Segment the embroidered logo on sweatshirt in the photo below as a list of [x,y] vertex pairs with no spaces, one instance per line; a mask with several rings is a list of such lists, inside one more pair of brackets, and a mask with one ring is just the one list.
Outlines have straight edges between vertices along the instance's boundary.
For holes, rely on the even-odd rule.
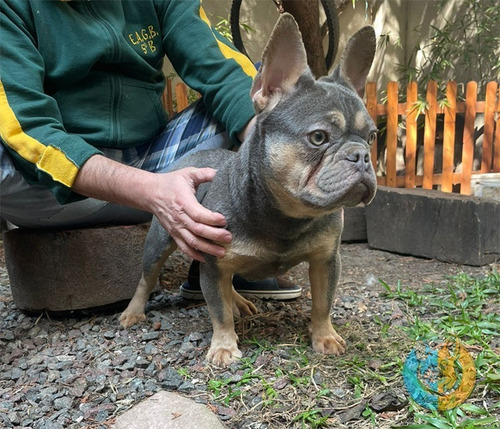
[[155,38],[159,37],[159,32],[155,30],[153,24],[148,26],[140,29],[128,35],[129,39],[134,46],[139,45],[142,50],[146,55],[149,53],[154,53],[157,49],[155,45]]

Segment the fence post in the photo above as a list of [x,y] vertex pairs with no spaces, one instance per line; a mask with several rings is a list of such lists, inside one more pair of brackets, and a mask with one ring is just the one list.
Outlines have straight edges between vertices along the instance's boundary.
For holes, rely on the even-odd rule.
[[427,92],[426,99],[428,104],[428,108],[425,115],[424,147],[424,158],[423,181],[423,189],[432,189],[433,185],[434,164],[435,146],[436,119],[437,107],[437,83],[434,81],[429,81],[427,87]]
[[387,180],[386,185],[392,187],[396,187],[396,164],[397,142],[398,116],[398,86],[397,82],[391,82],[388,83],[387,90],[387,121],[386,144],[387,151],[386,162]]
[[183,110],[188,107],[188,103],[187,88],[185,84],[181,82],[178,82],[176,86],[176,94],[177,108],[177,112],[181,112]]
[[462,171],[461,194],[470,195],[471,193],[471,177],[473,165],[474,151],[474,124],[476,115],[477,101],[477,83],[473,81],[469,81],[466,87],[465,116],[462,156]]
[[443,163],[442,167],[443,181],[441,190],[445,192],[452,192],[453,188],[454,153],[456,121],[457,93],[457,87],[456,82],[448,81],[446,88],[446,96],[448,103],[444,110],[444,125],[443,148]]
[[484,173],[491,171],[492,167],[493,144],[494,120],[496,99],[498,83],[492,81],[487,84],[486,89],[484,120],[484,130],[483,149],[481,167],[481,172]]
[[416,82],[410,82],[407,87],[407,99],[406,106],[407,104],[406,123],[406,158],[405,163],[406,167],[405,176],[405,188],[415,188],[416,158],[417,136],[417,125],[416,121],[417,117],[417,108],[416,104],[418,97],[418,87]]

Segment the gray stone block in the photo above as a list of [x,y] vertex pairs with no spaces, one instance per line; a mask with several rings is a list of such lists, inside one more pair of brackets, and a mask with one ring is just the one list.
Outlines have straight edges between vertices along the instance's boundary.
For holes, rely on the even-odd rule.
[[145,400],[116,418],[115,429],[196,429],[223,429],[224,427],[215,414],[214,414],[205,406],[194,401],[171,392],[162,391]]
[[5,259],[14,301],[17,307],[26,311],[38,311],[42,310],[59,311],[77,310],[108,305],[130,299],[136,288],[142,272],[142,262],[143,244],[149,225],[134,225],[132,226],[116,226],[71,230],[43,230],[15,229],[4,233]]
[[479,266],[500,260],[500,201],[420,189],[402,189],[379,187],[375,199],[366,209],[368,242],[371,247],[392,252],[436,259],[448,262]]
[[344,242],[366,242],[367,240],[366,218],[365,215],[365,205],[359,205],[354,207],[346,207],[344,210],[344,227],[341,239]]

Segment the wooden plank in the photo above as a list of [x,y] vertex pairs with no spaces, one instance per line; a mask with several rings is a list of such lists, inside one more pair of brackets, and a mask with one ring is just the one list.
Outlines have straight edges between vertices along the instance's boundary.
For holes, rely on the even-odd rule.
[[496,114],[497,118],[496,122],[495,133],[494,152],[493,171],[500,172],[500,90],[497,95],[497,99]]
[[493,148],[493,137],[495,121],[494,114],[495,114],[496,96],[498,85],[496,82],[492,81],[487,84],[486,91],[484,121],[484,132],[482,153],[481,172],[486,173],[490,172],[492,168]]
[[171,78],[167,78],[166,81],[166,87],[163,94],[163,104],[168,114],[168,117],[171,118],[174,116],[173,101],[172,80]]
[[444,125],[443,148],[443,164],[442,168],[443,180],[441,190],[445,192],[452,192],[453,185],[452,178],[454,167],[454,153],[455,137],[456,121],[457,87],[456,82],[451,81],[447,83],[446,90],[446,96],[448,103],[444,110]]
[[460,193],[466,195],[471,195],[471,177],[473,165],[474,151],[474,123],[476,115],[477,102],[477,83],[471,80],[466,87],[466,99],[465,103],[466,107],[465,113],[463,142],[462,153],[462,175]]
[[416,159],[417,147],[417,125],[416,121],[417,117],[417,109],[415,103],[417,102],[418,94],[417,82],[410,82],[407,88],[407,96],[406,129],[406,143],[405,166],[405,188],[415,188]]
[[434,81],[428,81],[426,99],[428,104],[428,108],[425,114],[424,148],[424,166],[423,189],[432,189],[433,185],[434,156],[435,152],[436,117],[437,105],[437,83]]
[[[377,126],[377,93],[376,82],[368,82],[366,85],[366,105],[368,112]],[[378,139],[376,138],[371,148],[371,159],[374,170],[377,171],[377,155]]]
[[387,88],[387,120],[386,143],[387,154],[386,159],[387,185],[388,186],[396,187],[396,163],[397,141],[398,117],[398,86],[397,82],[389,82]]
[[187,87],[184,83],[180,82],[176,84],[176,92],[175,90],[176,95],[177,107],[177,112],[180,112],[185,109],[188,105]]

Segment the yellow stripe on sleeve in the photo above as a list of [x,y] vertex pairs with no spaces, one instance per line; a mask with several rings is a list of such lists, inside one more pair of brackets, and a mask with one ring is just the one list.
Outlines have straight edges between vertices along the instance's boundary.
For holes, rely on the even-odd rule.
[[[255,67],[249,59],[243,54],[220,41],[214,34],[215,39],[221,52],[225,58],[235,60],[245,73],[253,79],[257,73],[257,71]],[[209,28],[213,33],[211,24],[202,6],[200,0],[200,18],[207,24]]]
[[58,148],[44,145],[24,132],[21,125],[18,120],[9,103],[7,97],[2,81],[0,79],[0,136],[5,143],[24,159],[32,164],[36,164],[38,169],[50,175],[54,181],[58,182],[68,187],[72,186],[78,172],[78,167]]
[[68,187],[72,187],[73,184],[79,170],[75,164],[67,158],[64,152],[58,148],[53,146],[48,146],[36,166],[41,170],[51,175],[54,180]]

